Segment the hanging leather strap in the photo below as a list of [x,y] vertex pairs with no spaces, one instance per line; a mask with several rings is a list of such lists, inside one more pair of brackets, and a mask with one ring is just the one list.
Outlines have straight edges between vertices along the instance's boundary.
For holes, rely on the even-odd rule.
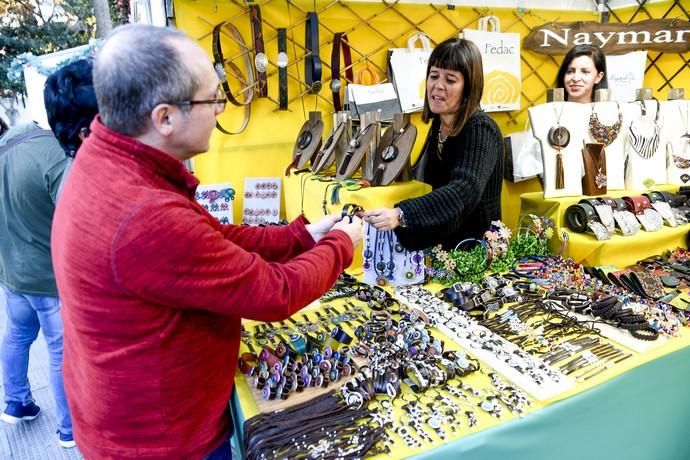
[[257,93],[258,97],[268,97],[267,77],[266,73],[268,62],[265,52],[262,28],[262,21],[260,7],[255,4],[249,5],[250,11],[250,16],[255,56],[254,64],[257,71],[257,81],[258,79]]
[[306,84],[309,89],[309,94],[316,94],[320,92],[322,85],[321,79],[322,77],[322,65],[319,53],[319,27],[318,16],[316,12],[308,12],[307,17],[305,33],[305,46],[308,53],[305,59],[305,74]]
[[347,40],[347,34],[339,32],[334,34],[333,46],[331,56],[331,80],[330,87],[332,94],[335,111],[341,111],[342,107],[340,93],[342,86],[340,78],[340,52],[342,47],[342,52],[345,68],[346,83],[352,83],[354,80],[354,73],[352,67],[351,51]]
[[288,62],[287,49],[287,43],[286,28],[277,28],[278,46],[278,63],[279,71],[278,69],[279,83],[279,110],[287,110],[288,106],[288,83],[287,66]]
[[[214,26],[212,37],[212,49],[214,60],[214,67],[219,78],[225,94],[228,99],[234,106],[244,106],[244,115],[243,120],[238,130],[232,131],[225,129],[217,120],[216,128],[223,133],[227,135],[234,135],[242,133],[247,127],[251,114],[251,110],[250,105],[253,98],[253,73],[249,56],[249,49],[237,28],[229,22],[224,22]],[[221,39],[221,34],[222,28],[226,28],[242,50],[245,62],[248,78],[246,79],[239,68],[231,61],[226,62],[223,53]],[[240,102],[233,94],[232,89],[227,79],[226,66],[246,89],[246,93],[244,102]]]

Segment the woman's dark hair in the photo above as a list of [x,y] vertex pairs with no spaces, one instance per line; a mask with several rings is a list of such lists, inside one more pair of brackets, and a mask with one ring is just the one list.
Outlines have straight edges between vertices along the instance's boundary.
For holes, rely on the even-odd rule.
[[91,122],[98,113],[98,108],[92,75],[93,65],[90,60],[80,59],[69,64],[59,69],[49,76],[44,86],[44,102],[50,127],[68,156],[74,156],[81,143],[79,136],[83,129],[88,130]]
[[[594,64],[597,73],[603,72],[604,76],[598,83],[594,85],[592,92],[592,99],[594,96],[594,92],[598,89],[604,89],[608,88],[607,77],[606,61],[604,53],[597,47],[590,45],[577,45],[570,50],[566,55],[560,67],[557,75],[556,84],[556,88],[565,88],[564,79],[568,69],[573,60],[581,56],[587,56],[591,58]],[[564,92],[566,101],[568,97],[567,91]]]
[[[426,74],[427,80],[432,66],[461,73],[464,79],[464,86],[455,124],[449,135],[454,136],[459,133],[467,121],[476,111],[480,110],[480,103],[484,87],[483,70],[481,55],[476,45],[471,41],[459,38],[452,38],[444,41],[437,46],[430,55]],[[431,112],[428,100],[428,94],[426,94],[422,119],[425,123],[438,116]]]

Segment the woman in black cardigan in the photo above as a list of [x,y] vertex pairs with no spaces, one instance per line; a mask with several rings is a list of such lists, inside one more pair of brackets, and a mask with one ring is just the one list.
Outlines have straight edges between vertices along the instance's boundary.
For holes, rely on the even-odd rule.
[[427,84],[424,111],[421,117],[425,123],[432,122],[419,160],[414,168],[415,177],[431,185],[433,191],[423,196],[402,201],[393,208],[382,208],[365,213],[366,220],[379,230],[394,230],[402,245],[408,249],[421,249],[440,244],[450,250],[465,238],[481,238],[492,222],[501,218],[501,202],[503,142],[497,123],[479,109],[484,85],[481,56],[475,44],[467,40],[452,38],[441,43],[430,55],[427,71]]

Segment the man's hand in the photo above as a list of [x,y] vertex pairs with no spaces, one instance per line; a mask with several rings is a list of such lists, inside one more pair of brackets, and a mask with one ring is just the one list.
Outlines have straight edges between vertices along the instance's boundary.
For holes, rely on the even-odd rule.
[[333,230],[341,230],[348,234],[353,244],[354,249],[361,243],[363,235],[363,229],[362,220],[354,215],[351,223],[349,217],[345,217],[333,226]]
[[314,223],[305,225],[306,229],[310,234],[316,243],[322,238],[333,228],[334,224],[340,220],[342,216],[338,215],[331,214],[326,216]]

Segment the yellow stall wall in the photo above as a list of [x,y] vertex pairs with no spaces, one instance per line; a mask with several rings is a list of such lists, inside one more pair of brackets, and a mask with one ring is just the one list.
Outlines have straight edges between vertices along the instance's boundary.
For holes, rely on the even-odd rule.
[[[387,48],[406,46],[407,37],[417,30],[427,33],[434,44],[456,34],[464,28],[475,28],[479,17],[494,14],[500,18],[503,32],[519,32],[523,39],[532,28],[549,21],[598,21],[598,16],[592,12],[577,12],[457,7],[453,9],[440,5],[345,2],[259,2],[262,14],[265,49],[269,60],[268,77],[269,98],[255,98],[251,105],[251,117],[247,128],[241,135],[229,136],[214,130],[210,151],[194,159],[193,170],[203,183],[229,182],[237,191],[234,207],[234,222],[241,222],[244,177],[281,177],[291,160],[294,140],[309,111],[322,110],[325,126],[324,139],[332,127],[333,108],[330,89],[330,58],[334,32],[347,32],[353,51],[353,67],[356,72],[366,61],[378,68],[381,79],[385,78]],[[244,2],[174,0],[175,25],[198,41],[211,55],[211,32],[214,24],[230,20],[239,30],[250,48],[252,44],[250,22]],[[522,50],[522,94],[520,111],[491,114],[498,123],[504,135],[524,129],[528,109],[531,105],[545,102],[545,89],[553,86],[562,55],[555,58]],[[690,74],[683,55],[649,52],[645,86],[653,88],[655,96],[665,100],[668,87],[684,87],[690,93]],[[304,80],[304,26],[306,11],[318,11],[320,23],[320,55],[323,65],[322,79],[324,86],[319,95],[298,96],[305,88],[298,82]],[[687,19],[690,0],[677,2],[667,1],[648,5],[643,9],[626,9],[613,11],[610,22],[623,22],[665,17]],[[289,101],[289,111],[278,111],[277,27],[287,28],[289,66]],[[519,212],[520,194],[541,189],[537,179],[516,184],[503,182],[503,219],[511,228],[516,226]],[[244,109],[228,104],[226,112],[218,118],[226,129],[237,129],[242,119]],[[245,72],[240,48],[229,39],[223,37],[224,55]],[[419,131],[412,159],[417,157],[428,128],[422,121],[418,113],[412,118]],[[238,91],[238,83],[235,79],[232,86]]]

